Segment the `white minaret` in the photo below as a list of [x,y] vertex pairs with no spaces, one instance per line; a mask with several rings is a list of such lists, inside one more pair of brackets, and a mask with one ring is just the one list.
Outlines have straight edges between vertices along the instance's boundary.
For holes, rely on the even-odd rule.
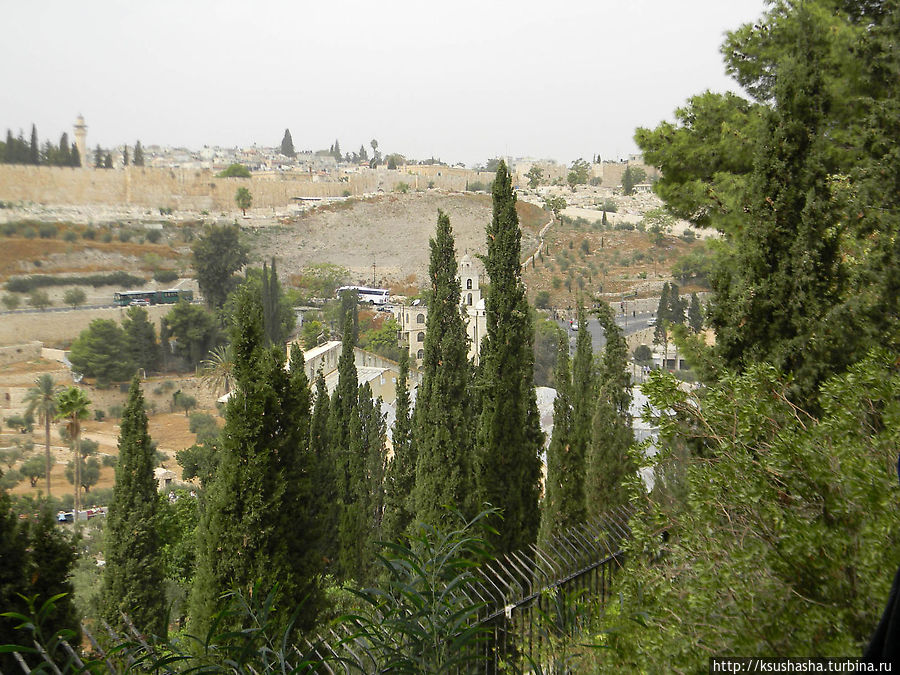
[[81,164],[81,167],[88,166],[87,159],[87,152],[86,139],[87,127],[81,114],[80,113],[74,126],[74,134],[76,146],[78,150]]

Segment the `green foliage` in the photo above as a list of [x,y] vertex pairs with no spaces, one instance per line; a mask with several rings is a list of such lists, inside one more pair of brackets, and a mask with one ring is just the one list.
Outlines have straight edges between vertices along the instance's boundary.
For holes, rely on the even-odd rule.
[[415,486],[417,457],[416,449],[411,440],[412,428],[410,416],[409,373],[409,353],[404,350],[400,357],[396,393],[395,409],[396,413],[392,436],[393,456],[387,467],[385,478],[385,510],[383,524],[383,540],[389,542],[397,542],[407,531],[414,517],[413,491]]
[[180,391],[173,396],[173,406],[184,410],[186,419],[189,415],[189,411],[197,406],[197,400],[192,396],[183,393]]
[[122,320],[122,328],[124,335],[125,351],[122,355],[123,359],[127,359],[137,368],[148,372],[155,371],[158,367],[160,354],[154,325],[150,322],[148,313],[143,307],[129,307],[126,311],[126,315]]
[[73,343],[69,356],[73,369],[89,377],[95,377],[102,383],[126,381],[133,375],[136,367],[131,358],[125,332],[113,319],[94,319]]
[[167,339],[176,338],[175,353],[186,360],[195,369],[205,357],[222,342],[223,338],[215,315],[209,310],[201,306],[190,304],[186,302],[178,302],[162,320],[162,335]]
[[52,305],[52,302],[48,294],[42,290],[33,290],[28,297],[28,304],[37,309],[43,310]]
[[222,307],[229,293],[237,283],[233,275],[249,262],[248,254],[249,249],[241,239],[239,228],[235,225],[224,225],[205,228],[203,235],[192,244],[192,262],[200,288],[209,306],[215,308]]
[[704,321],[704,316],[699,299],[696,293],[692,293],[687,317],[689,326],[694,333],[698,333],[702,330]]
[[416,479],[414,491],[415,521],[431,526],[438,526],[448,514],[444,507],[449,506],[465,514],[473,510],[472,498],[474,486],[472,411],[466,330],[460,306],[460,286],[454,241],[449,217],[439,210],[435,236],[430,241],[430,296],[424,345],[423,378],[418,390],[413,421],[413,443],[417,449]]
[[63,298],[63,302],[68,305],[71,305],[73,309],[82,304],[86,301],[86,294],[84,290],[80,288],[72,288],[65,291]]
[[28,293],[39,288],[57,286],[84,285],[95,287],[106,286],[115,286],[125,289],[131,288],[139,284],[143,283],[143,279],[134,276],[122,271],[110,273],[63,277],[43,275],[31,275],[23,277],[12,277],[6,283],[7,290],[20,293]]
[[567,182],[570,188],[574,191],[576,185],[588,183],[590,176],[590,165],[583,158],[579,158],[574,160],[567,176]]
[[246,215],[246,210],[251,207],[253,198],[249,190],[245,187],[239,187],[236,192],[234,198],[237,205],[242,211],[243,214]]
[[644,214],[641,224],[643,228],[649,235],[654,245],[659,246],[663,244],[665,235],[669,234],[674,223],[674,217],[663,209],[654,209]]
[[554,369],[557,363],[558,342],[561,331],[557,323],[540,314],[535,317],[534,360],[534,380],[535,386],[555,387]]
[[561,212],[566,209],[567,203],[564,197],[560,196],[548,196],[543,198],[544,208],[552,213],[555,218],[559,221]]
[[649,346],[642,344],[635,348],[633,355],[636,363],[643,365],[648,365],[652,360],[652,351]]
[[629,498],[628,484],[636,475],[637,466],[630,454],[630,447],[633,443],[632,420],[629,411],[631,400],[631,379],[628,361],[628,353],[623,332],[615,322],[613,310],[605,301],[595,311],[606,338],[603,356],[597,370],[598,393],[594,403],[591,440],[586,459],[585,494],[587,513],[601,513],[627,503]]
[[535,297],[535,308],[541,309],[545,309],[549,307],[550,303],[550,295],[549,291],[543,290],[537,293]]
[[2,302],[6,309],[11,311],[16,309],[21,305],[21,300],[18,295],[8,294],[4,294],[2,298]]
[[[728,375],[718,384],[698,394],[685,394],[670,376],[654,375],[646,389],[659,416],[662,452],[651,461],[658,476],[675,462],[686,469],[681,477],[688,498],[671,501],[651,495],[631,525],[636,539],[629,546],[632,558],[621,588],[629,605],[642,608],[652,629],[614,637],[610,667],[667,670],[674,664],[686,671],[706,669],[708,660],[695,647],[704,643],[711,652],[745,656],[767,654],[806,656],[860,653],[880,615],[900,549],[896,528],[900,504],[895,473],[900,427],[900,380],[893,355],[880,351],[822,386],[820,398],[822,413],[815,418],[789,402],[790,381],[766,364],[753,365],[742,375]],[[658,537],[664,527],[668,537]]]
[[281,142],[280,153],[285,156],[293,158],[296,154],[289,129],[286,128]]
[[[202,634],[215,622],[216,599],[230,588],[252,588],[258,581],[269,587],[280,584],[283,599],[275,613],[283,621],[304,601],[307,608],[294,628],[307,631],[315,622],[319,601],[316,577],[322,565],[311,543],[316,526],[312,519],[313,488],[310,482],[315,463],[309,448],[309,390],[299,349],[292,349],[288,371],[282,348],[266,346],[260,297],[245,287],[238,294],[231,344],[236,387],[225,408],[225,426],[222,436],[219,468],[208,490],[208,501],[198,529],[197,572],[191,591],[191,626]],[[221,627],[248,627],[240,617],[226,617]]]
[[174,270],[159,269],[154,271],[153,276],[154,280],[160,283],[170,283],[177,280],[179,277],[178,272]]
[[26,414],[32,416],[36,413],[38,420],[45,425],[45,445],[44,474],[47,478],[46,487],[47,496],[50,497],[51,489],[49,477],[52,465],[52,459],[50,447],[51,434],[50,429],[51,422],[57,414],[56,398],[62,386],[56,384],[51,375],[46,373],[39,376],[35,381],[35,386],[29,389],[24,400],[27,404]]
[[540,470],[539,454],[543,445],[533,381],[534,357],[534,338],[531,315],[521,278],[520,256],[521,238],[510,175],[505,163],[501,160],[493,186],[493,218],[487,229],[487,254],[484,259],[486,273],[491,281],[491,291],[486,300],[487,332],[482,342],[477,382],[480,403],[475,454],[477,504],[489,503],[503,512],[503,529],[490,539],[499,554],[532,544],[536,539],[540,516],[538,505]]
[[121,630],[125,627],[121,614],[126,613],[141,633],[164,637],[166,632],[165,597],[160,591],[163,580],[163,567],[160,555],[162,544],[159,534],[157,484],[154,474],[154,457],[139,379],[135,377],[132,381],[124,414],[120,426],[118,445],[119,454],[113,498],[107,516],[105,551],[106,564],[103,573],[103,614],[107,622]]
[[398,182],[394,187],[394,191],[404,194],[408,193],[410,187],[408,183],[402,182]]
[[220,453],[215,445],[203,443],[199,443],[176,452],[176,460],[183,470],[182,474],[183,480],[199,479],[203,488],[207,487],[214,477],[220,460]]
[[219,427],[213,416],[207,413],[199,412],[194,412],[189,415],[189,428],[190,432],[196,434],[198,443],[215,445],[219,437]]
[[346,284],[350,277],[350,273],[347,268],[329,263],[319,263],[302,268],[299,275],[292,275],[291,281],[294,286],[309,297],[332,298],[339,287]]
[[646,177],[646,173],[642,168],[628,165],[625,170],[622,177],[622,184],[623,194],[627,196],[634,194],[634,186],[642,182]]
[[543,171],[538,165],[533,165],[530,170],[526,173],[525,177],[528,179],[530,189],[535,189],[539,186],[543,178]]
[[46,465],[43,458],[36,455],[27,459],[20,467],[19,472],[24,477],[29,479],[30,484],[32,488],[36,487],[39,479],[46,477]]
[[[395,361],[399,361],[404,349],[398,346],[397,335],[401,325],[393,318],[384,320],[380,329],[373,328],[361,333],[359,339],[359,344],[362,348]],[[319,326],[314,326],[311,332],[317,329],[321,332],[323,328],[319,322]],[[316,338],[320,333],[315,333]]]
[[[320,320],[306,320],[301,330],[300,337],[304,350],[311,349],[319,344],[320,339],[327,340],[330,335],[328,328]],[[395,335],[395,343],[396,341],[396,333]]]
[[230,177],[243,178],[250,178],[251,174],[248,168],[241,164],[237,163],[234,163],[229,165],[226,169],[217,174],[217,177],[222,177],[226,178]]

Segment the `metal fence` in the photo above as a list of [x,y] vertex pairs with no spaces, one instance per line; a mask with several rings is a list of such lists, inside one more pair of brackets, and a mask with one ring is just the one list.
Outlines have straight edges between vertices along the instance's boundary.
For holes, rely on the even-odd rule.
[[[535,545],[491,561],[479,567],[470,582],[455,591],[455,601],[460,605],[480,606],[477,619],[482,635],[471,648],[477,650],[472,660],[456,672],[491,675],[502,672],[528,672],[530,663],[547,665],[549,642],[566,634],[571,638],[581,627],[559,615],[571,598],[582,596],[603,607],[610,595],[613,576],[623,562],[621,543],[631,535],[628,524],[632,509],[620,507],[576,527],[572,527],[539,546]],[[331,675],[385,672],[366,640],[346,625],[307,647],[322,661],[322,671]]]
[[[468,645],[469,659],[454,672],[492,675],[503,672],[529,672],[531,664],[541,664],[543,671],[565,672],[552,663],[554,657],[548,648],[554,640],[564,636],[575,637],[581,626],[561,615],[567,606],[567,598],[582,595],[601,607],[610,596],[613,576],[622,563],[622,541],[630,536],[628,525],[631,509],[621,507],[552,537],[551,541],[493,559],[477,568],[466,583],[453,590],[452,604],[477,608],[474,618],[479,638]],[[343,623],[294,652],[309,664],[301,671],[331,675],[392,672],[381,661],[377,650],[349,624]],[[135,665],[132,658],[112,660],[85,626],[84,633],[108,673],[120,673]],[[40,672],[61,673],[54,658],[47,654],[43,646],[35,642]],[[73,648],[62,640],[60,653],[77,672],[84,667]],[[153,654],[157,649],[147,643],[129,622],[130,639],[145,654]],[[24,673],[34,672],[20,654],[14,654]],[[123,640],[106,626],[114,644]],[[150,668],[155,672],[175,672],[169,669]]]

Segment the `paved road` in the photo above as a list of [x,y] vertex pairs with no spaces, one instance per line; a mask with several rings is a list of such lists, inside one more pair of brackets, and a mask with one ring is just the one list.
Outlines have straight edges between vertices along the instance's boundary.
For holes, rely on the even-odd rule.
[[[638,313],[632,317],[630,313],[624,317],[620,311],[616,313],[616,324],[622,328],[625,335],[630,335],[650,326],[650,321],[656,314],[652,312]],[[591,335],[592,349],[595,353],[601,351],[605,345],[605,336],[598,320],[590,316],[587,321],[587,329]],[[568,321],[559,320],[559,325],[569,334],[570,350],[574,354],[575,343],[577,331],[572,330]]]

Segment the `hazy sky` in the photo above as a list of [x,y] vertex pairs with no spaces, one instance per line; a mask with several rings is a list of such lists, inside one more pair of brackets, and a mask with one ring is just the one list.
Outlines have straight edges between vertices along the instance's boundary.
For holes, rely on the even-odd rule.
[[762,15],[765,0],[599,0],[515,1],[299,0],[238,2],[213,0],[3,0],[2,81],[0,128],[29,133],[33,121],[42,141],[69,132],[79,112],[87,119],[89,147],[132,143],[201,146],[279,145],[285,127],[290,128],[296,149],[322,149],[339,139],[344,153],[376,138],[382,151],[470,164],[498,155],[549,157],[568,162],[579,156],[613,158],[636,151],[632,138],[634,127],[656,125],[695,92],[736,88],[726,76],[718,49],[725,32]]

